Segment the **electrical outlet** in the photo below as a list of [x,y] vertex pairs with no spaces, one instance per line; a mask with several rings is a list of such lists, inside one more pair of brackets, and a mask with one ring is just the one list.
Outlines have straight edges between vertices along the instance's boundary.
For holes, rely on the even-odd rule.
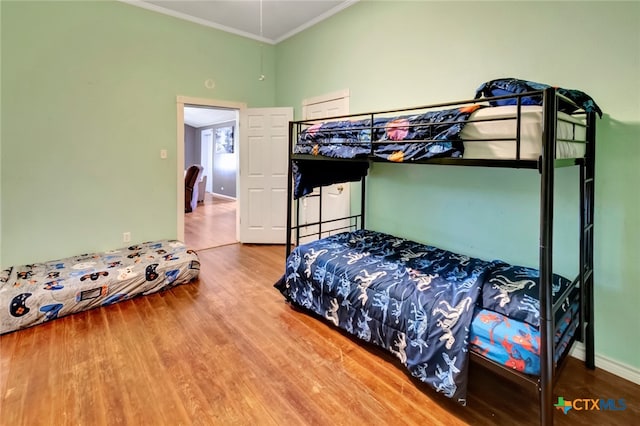
[[129,232],[124,232],[122,236],[122,239],[124,243],[129,243],[131,240],[131,233]]

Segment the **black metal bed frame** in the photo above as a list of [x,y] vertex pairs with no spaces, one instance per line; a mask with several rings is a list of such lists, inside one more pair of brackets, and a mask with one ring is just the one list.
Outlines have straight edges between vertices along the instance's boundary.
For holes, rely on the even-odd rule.
[[[573,344],[577,339],[585,344],[585,365],[591,369],[595,368],[594,352],[593,265],[595,144],[596,136],[594,112],[582,113],[586,115],[586,141],[572,141],[586,143],[585,157],[581,158],[555,159],[559,96],[553,87],[541,91],[485,99],[496,100],[517,97],[516,130],[515,138],[505,139],[516,143],[516,159],[487,159],[438,158],[416,161],[411,163],[529,169],[538,169],[540,176],[539,270],[540,274],[540,347],[541,371],[540,376],[530,376],[505,367],[474,352],[470,352],[472,361],[503,377],[527,386],[533,386],[539,392],[540,425],[553,425],[553,388]],[[554,305],[552,296],[554,184],[555,167],[579,166],[580,211],[579,273],[569,287]],[[319,220],[312,223],[299,224],[299,201],[295,207],[296,220],[293,224],[293,214],[292,161],[351,161],[390,162],[373,156],[374,134],[374,118],[384,114],[397,113],[475,103],[479,100],[435,104],[421,107],[338,116],[324,119],[324,121],[366,116],[370,118],[370,131],[372,142],[371,155],[355,159],[341,159],[293,153],[299,131],[319,120],[292,121],[289,125],[289,154],[286,256],[291,253],[295,230],[295,244],[299,246],[300,238],[316,234],[320,239],[323,233],[350,228],[365,228],[365,206],[366,186],[365,177],[361,177],[361,192],[360,213],[343,218],[322,220],[322,186],[314,196],[319,197]],[[543,95],[543,127],[541,156],[536,160],[520,159],[520,130],[522,97]],[[569,293],[577,285],[580,289],[579,327],[560,360],[555,363],[554,326],[554,316]],[[348,219],[350,226],[324,231],[321,225]],[[317,225],[318,231],[305,235],[300,235],[301,229]],[[473,142],[482,143],[482,139]]]

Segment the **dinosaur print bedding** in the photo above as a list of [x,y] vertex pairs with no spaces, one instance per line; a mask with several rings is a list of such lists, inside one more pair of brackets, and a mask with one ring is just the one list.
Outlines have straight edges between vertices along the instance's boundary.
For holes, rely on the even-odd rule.
[[199,275],[200,264],[196,253],[180,242],[171,240],[153,241],[102,253],[87,254],[48,262],[11,267],[0,273],[0,335],[5,333],[50,321],[63,316],[97,307],[113,304],[140,295],[146,295],[191,281]]
[[[296,247],[287,258],[284,276],[274,285],[288,301],[320,315],[334,325],[365,341],[373,343],[396,355],[411,374],[446,396],[464,405],[466,401],[466,383],[469,349],[502,364],[529,374],[539,374],[539,326],[519,319],[511,319],[506,314],[517,311],[520,318],[539,319],[539,302],[530,298],[533,289],[537,290],[537,271],[507,264],[501,261],[485,261],[369,230],[361,230],[335,235]],[[558,346],[569,345],[575,329],[577,310],[573,301],[578,296],[576,290],[565,301],[556,324]],[[561,294],[566,287],[554,287],[555,294]]]
[[468,334],[475,304],[479,297],[483,273],[491,263],[377,232],[362,230],[351,233],[343,233],[297,247],[287,259],[285,275],[275,286],[289,301],[310,310],[323,317],[333,324],[364,340],[383,347],[397,356],[411,374],[440,392],[462,404],[466,404],[466,386],[468,347]]

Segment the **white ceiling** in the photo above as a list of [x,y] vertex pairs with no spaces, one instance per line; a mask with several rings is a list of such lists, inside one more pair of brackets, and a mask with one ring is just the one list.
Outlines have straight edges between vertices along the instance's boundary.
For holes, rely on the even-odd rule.
[[218,109],[203,107],[193,107],[185,106],[184,111],[184,123],[190,126],[198,128],[229,121],[235,121],[238,113],[234,110]]
[[[357,2],[357,0],[205,0],[120,0],[127,3],[183,19],[271,44],[275,44],[327,18]],[[262,32],[261,29],[260,10],[262,7]]]

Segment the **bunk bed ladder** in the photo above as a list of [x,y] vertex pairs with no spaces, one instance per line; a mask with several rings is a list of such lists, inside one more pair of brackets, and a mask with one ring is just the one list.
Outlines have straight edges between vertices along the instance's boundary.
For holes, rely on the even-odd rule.
[[591,369],[595,369],[594,332],[594,309],[593,302],[594,272],[593,268],[594,230],[595,156],[595,125],[596,121],[595,112],[587,114],[587,139],[585,161],[580,167],[581,189],[581,202],[580,263],[581,302],[580,309],[580,339],[585,343],[585,365]]
[[[540,425],[553,425],[553,386],[556,373],[554,335],[554,314],[552,292],[553,264],[553,223],[554,173],[556,144],[557,102],[555,89],[550,88],[543,91],[544,118],[542,155],[539,164],[539,170],[541,175],[540,198],[540,251],[539,255],[540,271],[540,332],[541,336],[540,353],[541,369],[539,383],[540,411]],[[595,368],[594,357],[593,294],[594,200],[595,179],[595,113],[590,111],[587,115],[587,134],[585,159],[580,163],[580,270],[579,275],[581,292],[579,337],[585,344],[585,363],[588,368]]]

